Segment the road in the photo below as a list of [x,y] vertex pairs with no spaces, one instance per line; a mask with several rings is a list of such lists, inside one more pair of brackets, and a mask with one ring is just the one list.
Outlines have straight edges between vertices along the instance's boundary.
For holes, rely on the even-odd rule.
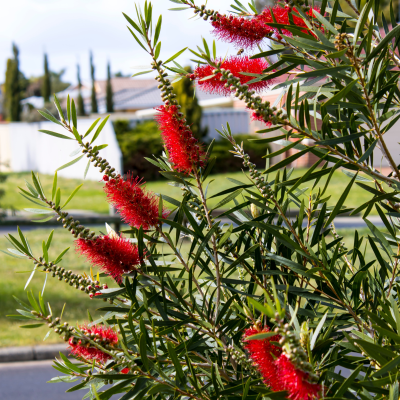
[[52,361],[44,361],[21,362],[9,363],[4,363],[0,364],[0,400],[79,400],[85,395],[85,391],[80,391],[69,393],[65,393],[66,389],[78,383],[45,383],[60,373],[52,367]]

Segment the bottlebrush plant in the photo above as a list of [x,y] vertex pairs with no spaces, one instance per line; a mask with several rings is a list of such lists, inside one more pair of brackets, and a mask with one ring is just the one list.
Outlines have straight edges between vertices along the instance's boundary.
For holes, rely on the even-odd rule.
[[[187,10],[204,19],[204,30],[212,30],[218,38],[242,46],[244,54],[218,58],[215,44],[202,43],[202,47],[192,51],[198,65],[190,75],[175,61],[183,49],[164,62],[159,59],[162,18],[154,19],[157,7],[147,2],[134,21],[125,14],[134,42],[147,53],[165,104],[157,109],[156,117],[165,147],[165,155],[151,161],[170,182],[183,190],[180,198],[148,192],[139,177],[123,177],[99,154],[105,145],[95,144],[108,118],[96,121],[86,134],[78,130],[74,101],[68,98],[66,117],[56,97],[59,119],[42,111],[42,115],[65,129],[66,133],[41,131],[63,139],[74,139],[80,146],[84,155],[103,173],[105,195],[130,228],[120,232],[94,233],[77,221],[64,209],[76,191],[62,204],[56,174],[52,192],[45,194],[38,175],[32,174],[33,182],[21,191],[25,197],[41,207],[33,212],[54,214],[75,239],[76,251],[86,256],[101,273],[99,277],[75,274],[62,264],[63,253],[52,262],[48,254],[52,237],[43,242],[43,255],[32,254],[26,235],[9,236],[13,254],[33,261],[34,271],[41,270],[98,301],[102,317],[81,326],[71,326],[46,307],[41,293],[38,300],[29,294],[29,305],[22,302],[16,318],[35,322],[30,327],[46,324],[64,339],[75,362],[63,356],[54,363],[61,375],[53,381],[78,382],[69,391],[85,389],[91,399],[230,399],[276,399],[307,400],[327,398],[372,400],[399,399],[400,333],[399,284],[400,236],[400,171],[394,157],[399,149],[387,148],[387,135],[400,117],[399,66],[400,28],[391,7],[391,28],[383,16],[383,30],[377,26],[379,0],[347,1],[354,15],[343,14],[338,0],[314,2],[288,0],[258,13],[253,2],[246,8],[237,0],[230,15],[214,11],[192,0],[172,0],[179,5],[175,10]],[[206,183],[215,161],[209,157],[213,143],[207,148],[196,140],[181,111],[172,87],[173,79],[193,79],[204,89],[238,97],[267,127],[259,132],[270,135],[253,139],[259,144],[275,142],[283,148],[265,156],[267,160],[293,149],[298,151],[259,171],[246,154],[246,145],[234,141],[229,125],[220,130],[221,137],[231,143],[233,156],[243,160],[243,177],[239,180],[230,179],[232,187],[208,197]],[[352,241],[346,244],[334,228],[338,217],[346,213],[361,216],[368,230],[364,235],[354,229]],[[299,177],[292,177],[292,163],[309,152],[319,159]],[[334,171],[343,171],[343,185],[338,201],[333,202],[327,192]],[[283,109],[274,107],[261,96],[266,87],[282,90]],[[344,205],[355,184],[369,197],[354,207]],[[392,171],[386,175],[374,167],[374,153],[378,148]],[[109,288],[100,280],[108,274],[116,282]],[[382,224],[377,225],[368,217],[375,212]],[[210,207],[210,197],[220,199],[216,207]],[[100,307],[104,299],[111,304]]]

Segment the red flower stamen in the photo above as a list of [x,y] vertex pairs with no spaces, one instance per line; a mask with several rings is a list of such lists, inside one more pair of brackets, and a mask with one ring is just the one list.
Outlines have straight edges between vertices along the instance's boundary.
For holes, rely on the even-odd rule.
[[[255,59],[250,59],[246,56],[232,56],[223,61],[220,59],[214,60],[217,62],[222,61],[221,68],[230,71],[235,77],[239,78],[242,85],[254,79],[254,76],[245,75],[242,73],[261,74],[269,65],[263,58]],[[226,95],[231,94],[230,88],[225,86],[226,81],[221,81],[222,74],[220,73],[210,79],[202,80],[204,78],[213,75],[214,66],[206,65],[201,65],[196,68],[194,72],[198,84],[201,89],[208,92]],[[248,85],[250,90],[260,91],[269,87],[273,81],[270,80],[255,82]]]
[[[279,342],[280,336],[276,335],[262,340],[250,340],[246,342],[245,349],[249,351],[252,360],[259,370],[264,379],[264,383],[268,385],[273,391],[278,391],[283,390],[278,375],[278,369],[274,362],[276,358],[280,356],[282,352],[280,348],[270,343],[272,341]],[[244,334],[244,338],[263,332],[268,332],[271,330],[267,327],[260,331],[254,328],[247,329]]]
[[[159,202],[158,198],[154,193],[145,190],[144,184],[138,177],[134,178],[128,175],[126,182],[121,178],[113,179],[109,180],[104,186],[104,190],[107,195],[108,200],[117,210],[126,224],[139,228],[141,226],[146,230],[159,224]],[[161,217],[165,218],[168,216],[168,212],[164,210]]]
[[[71,349],[71,353],[77,357],[86,361],[94,360],[98,362],[103,364],[108,360],[112,358],[109,354],[105,353],[101,350],[93,346],[89,343],[83,343],[82,340],[71,337],[69,340],[69,345]],[[108,345],[113,346],[118,343],[118,336],[110,327],[106,327],[102,325],[95,325],[91,326],[83,325],[78,328],[86,335],[94,335],[102,341],[107,343]]]
[[[290,25],[289,13],[292,12],[292,19],[295,26],[302,28],[302,32],[309,33],[309,30],[303,19],[300,17],[296,8],[276,6],[272,8],[267,8],[261,13],[251,18],[236,17],[232,15],[228,16],[217,14],[212,24],[214,28],[213,33],[221,40],[233,43],[239,47],[250,48],[258,44],[268,35],[275,34],[280,40],[281,38],[279,31],[276,27],[272,27],[267,24],[272,23],[276,23],[286,25]],[[292,36],[292,33],[286,29],[281,29],[282,33],[287,36]],[[307,13],[309,16],[314,17],[312,8]],[[319,11],[318,7],[314,10]]]
[[155,117],[159,125],[164,143],[169,154],[169,158],[173,166],[176,171],[189,174],[191,173],[194,167],[200,167],[204,165],[204,159],[205,155],[204,151],[193,134],[182,115],[179,111],[177,106],[173,105],[157,107],[158,114]]
[[[274,335],[274,336],[258,340],[246,340],[245,349],[249,351],[252,360],[264,379],[264,383],[270,387],[274,391],[287,391],[289,394],[288,398],[291,400],[309,400],[318,398],[322,386],[308,381],[308,373],[296,368],[286,355],[283,353],[281,348],[274,345],[270,342],[279,342],[281,335]],[[257,327],[245,330],[244,338],[260,333],[269,331],[271,330],[267,327],[262,330]]]
[[93,240],[83,239],[76,240],[76,250],[87,258],[90,262],[115,279],[119,284],[122,280],[122,275],[131,271],[135,267],[139,265],[141,261],[139,255],[138,248],[127,240],[121,237],[108,235],[101,237],[97,237]]
[[228,16],[217,14],[215,20],[211,23],[214,28],[213,32],[220,40],[235,44],[236,46],[245,48],[254,46],[258,44],[269,34],[273,33],[273,29],[255,18],[248,19],[231,15]]
[[292,400],[306,400],[318,398],[319,394],[321,391],[321,385],[314,383],[310,383],[307,379],[307,373],[296,368],[288,358],[284,354],[276,360],[275,363],[278,369],[281,382],[283,389],[289,392],[289,398]]
[[121,372],[123,374],[128,374],[130,372],[130,368],[126,367],[122,369]]

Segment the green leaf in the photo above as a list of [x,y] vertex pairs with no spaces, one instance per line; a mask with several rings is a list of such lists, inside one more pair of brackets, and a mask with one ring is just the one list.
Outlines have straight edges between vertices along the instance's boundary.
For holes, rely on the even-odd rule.
[[185,51],[186,51],[187,47],[183,48],[183,49],[179,51],[171,57],[166,61],[162,64],[166,64],[174,60],[178,57]]
[[62,134],[55,132],[47,130],[40,130],[38,131],[55,137],[66,139],[72,140],[72,138]]
[[352,179],[342,194],[334,208],[330,215],[330,216],[325,224],[326,228],[334,219],[339,212],[345,201],[357,176],[357,173]]
[[110,116],[109,114],[102,122],[97,129],[90,143],[93,143],[97,138],[100,134],[102,130],[107,122]]
[[157,60],[159,56],[161,49],[161,42],[159,42],[156,46],[154,54],[154,58]]
[[147,71],[142,71],[134,74],[130,77],[134,77],[137,76],[142,75],[153,72],[153,70],[145,70]]
[[87,132],[85,133],[84,138],[88,136],[90,134],[97,124],[101,119],[102,118],[97,118],[92,124],[89,128]]
[[372,60],[376,56],[381,54],[382,50],[386,49],[389,44],[393,38],[398,37],[398,36],[400,32],[400,25],[398,25],[387,34],[383,39],[374,49],[365,59],[363,63],[363,65],[365,65]]
[[77,128],[77,116],[75,104],[74,100],[72,98],[71,105],[71,115],[73,123],[73,127],[76,128]]
[[336,104],[337,102],[343,98],[351,91],[353,87],[358,81],[358,79],[356,79],[354,80],[348,84],[341,90],[336,94],[325,102],[324,105],[327,106],[332,104]]
[[52,115],[40,110],[37,111],[42,115],[42,116],[48,120],[57,124],[61,126],[63,126],[64,125],[53,116]]
[[67,168],[72,165],[76,163],[84,157],[84,155],[82,155],[73,160],[65,164],[58,168],[57,169],[56,171],[59,171],[63,169]]
[[129,30],[132,35],[136,41],[143,49],[144,50],[148,53],[148,51],[141,42],[133,31],[128,27]]
[[53,202],[56,193],[57,187],[57,170],[54,175],[52,191],[52,200]]
[[156,26],[154,37],[153,46],[155,46],[157,44],[159,36],[161,31],[162,21],[162,15],[160,15]]
[[354,381],[358,376],[360,371],[363,367],[363,365],[359,365],[352,373],[342,384],[337,391],[333,397],[335,398],[342,397]]
[[72,199],[78,191],[83,185],[82,183],[81,185],[77,186],[68,198],[64,204],[61,208],[64,208]]

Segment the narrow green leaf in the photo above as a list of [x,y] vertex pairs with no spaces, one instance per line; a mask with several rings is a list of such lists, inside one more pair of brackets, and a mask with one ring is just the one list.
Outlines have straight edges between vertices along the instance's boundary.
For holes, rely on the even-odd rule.
[[64,208],[72,199],[78,191],[83,185],[82,183],[81,185],[77,186],[68,198],[64,204],[61,208]]

